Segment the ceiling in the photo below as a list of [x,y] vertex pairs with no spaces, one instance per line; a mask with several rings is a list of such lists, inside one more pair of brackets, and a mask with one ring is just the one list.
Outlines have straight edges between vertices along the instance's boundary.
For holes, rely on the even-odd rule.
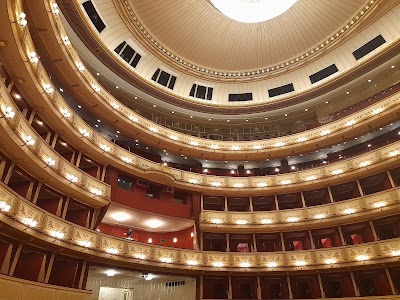
[[258,23],[243,23],[230,19],[219,11],[208,0],[152,0],[129,0],[134,12],[148,32],[161,44],[173,53],[196,65],[218,70],[235,71],[257,69],[289,60],[317,45],[334,34],[344,26],[348,20],[366,5],[370,1],[360,0],[299,0],[287,11],[274,19]]

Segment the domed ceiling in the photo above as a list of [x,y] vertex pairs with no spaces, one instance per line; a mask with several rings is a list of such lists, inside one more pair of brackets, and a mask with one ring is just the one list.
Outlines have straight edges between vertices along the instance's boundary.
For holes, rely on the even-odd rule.
[[[208,0],[128,0],[131,8],[143,27],[164,47],[176,55],[198,66],[215,70],[230,71],[255,70],[290,60],[324,42],[343,28],[349,20],[367,5],[371,1],[359,0],[299,0],[285,10],[279,15],[269,20],[255,23],[246,23],[237,21],[226,16]],[[260,2],[260,0],[226,0],[232,3],[237,2]]]

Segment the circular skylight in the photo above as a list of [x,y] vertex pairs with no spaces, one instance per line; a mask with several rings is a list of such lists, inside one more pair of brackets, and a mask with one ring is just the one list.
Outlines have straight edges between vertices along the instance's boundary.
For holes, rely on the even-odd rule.
[[247,23],[256,23],[266,21],[274,18],[280,15],[286,11],[294,5],[298,0],[210,0],[213,5],[225,15],[230,18],[240,22]]

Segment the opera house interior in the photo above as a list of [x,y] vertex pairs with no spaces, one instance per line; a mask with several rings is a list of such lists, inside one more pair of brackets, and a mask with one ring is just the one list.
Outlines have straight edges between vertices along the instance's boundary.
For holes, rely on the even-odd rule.
[[268,299],[400,299],[400,0],[0,0],[0,300],[165,300]]

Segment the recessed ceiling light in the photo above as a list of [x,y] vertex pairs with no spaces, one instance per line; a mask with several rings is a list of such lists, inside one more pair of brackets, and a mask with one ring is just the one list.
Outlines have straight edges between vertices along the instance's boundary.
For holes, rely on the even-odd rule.
[[80,109],[83,107],[80,105],[76,106]]
[[308,109],[308,108],[306,108],[305,110],[307,113]]
[[286,117],[289,115],[286,113],[285,116]]
[[98,124],[95,124],[95,127],[98,128],[99,127]]
[[138,99],[137,95],[136,97],[135,95],[134,99]]
[[351,92],[347,91],[346,94],[349,94]]
[[119,86],[116,86],[116,89],[119,89]]
[[247,122],[250,120],[246,119],[246,123]]
[[330,101],[326,101],[325,104],[328,104],[329,102]]
[[21,99],[21,96],[19,94],[15,94],[15,98],[17,99]]
[[190,116],[190,118],[193,118],[193,116]]
[[265,117],[265,120],[268,120],[268,117]]
[[230,122],[230,120],[227,120],[227,122]]
[[172,111],[172,115],[173,114],[176,112]]
[[111,277],[116,275],[118,273],[114,270],[108,270],[104,273],[108,276]]
[[154,109],[156,106],[157,105],[153,105]]
[[373,80],[369,79],[368,82],[371,82]]
[[117,130],[118,131],[116,131],[118,135],[119,133],[121,132]]
[[119,222],[121,222],[125,221],[130,218],[129,215],[123,212],[116,212],[111,215],[112,218]]
[[210,117],[208,120],[209,121],[211,121]]
[[96,121],[100,123],[102,121],[100,119],[96,119],[98,120]]
[[157,228],[161,226],[162,224],[163,226],[163,222],[159,220],[151,219],[153,220],[149,220],[145,222],[146,225],[152,228]]
[[392,69],[395,68],[395,65],[392,65],[391,67]]
[[99,76],[101,74],[97,72],[96,75]]

